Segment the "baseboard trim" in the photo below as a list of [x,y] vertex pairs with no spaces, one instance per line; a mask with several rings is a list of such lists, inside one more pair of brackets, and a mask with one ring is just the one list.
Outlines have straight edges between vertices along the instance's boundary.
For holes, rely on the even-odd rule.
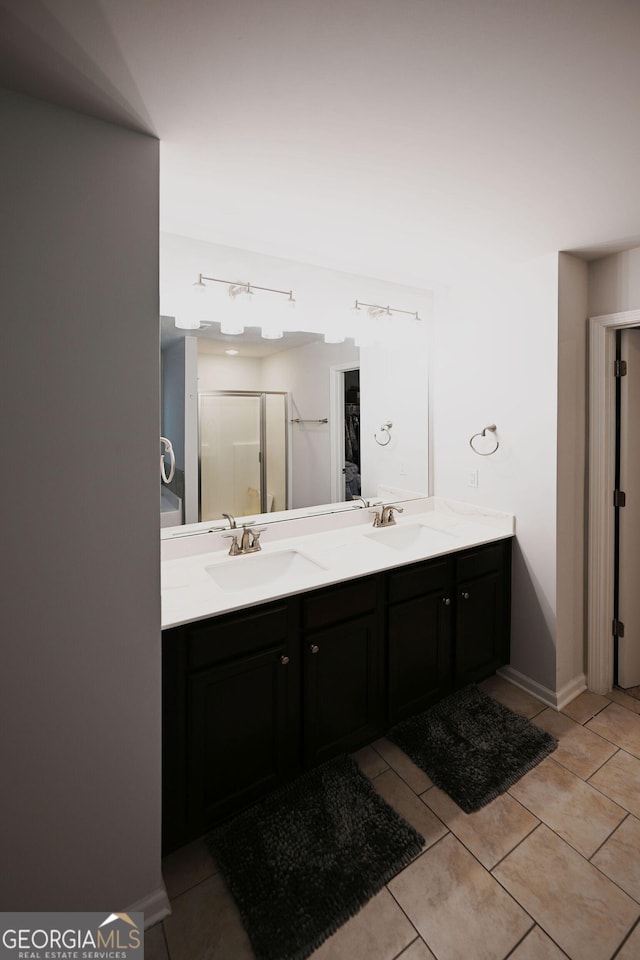
[[140,912],[144,913],[144,928],[147,929],[157,924],[171,913],[170,901],[163,883],[161,886],[140,900],[126,908],[125,913]]
[[576,697],[587,689],[586,678],[585,674],[580,674],[567,683],[557,691],[552,690],[516,670],[510,666],[506,666],[497,670],[498,674],[520,688],[531,694],[547,706],[559,711],[561,710]]

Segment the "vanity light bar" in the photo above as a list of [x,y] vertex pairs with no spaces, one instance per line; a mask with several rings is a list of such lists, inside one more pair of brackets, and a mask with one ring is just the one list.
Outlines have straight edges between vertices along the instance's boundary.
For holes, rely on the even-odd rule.
[[245,292],[250,295],[254,290],[258,290],[275,293],[287,296],[290,302],[295,303],[295,299],[292,290],[287,291],[256,285],[249,282],[245,283],[240,283],[236,281],[230,281],[206,276],[200,273],[194,286],[205,286],[204,281],[216,282],[225,284],[229,286],[229,293],[233,296],[241,292]]
[[370,310],[379,311],[379,315],[385,314],[389,316],[394,313],[398,313],[408,315],[414,317],[415,320],[420,321],[418,311],[408,311],[397,308],[375,304],[366,303],[362,301],[356,300],[355,303],[355,309],[358,310],[362,307],[368,307]]

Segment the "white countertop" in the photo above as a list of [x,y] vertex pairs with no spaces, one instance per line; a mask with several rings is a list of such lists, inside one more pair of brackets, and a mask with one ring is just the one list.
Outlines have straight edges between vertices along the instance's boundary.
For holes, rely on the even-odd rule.
[[[228,557],[229,541],[220,533],[210,533],[163,543],[162,578],[162,625],[164,629],[348,580],[513,536],[516,522],[512,515],[439,498],[424,498],[402,504],[404,512],[391,527],[373,529],[371,516],[367,510],[310,518],[313,522],[286,521],[266,526],[260,553]],[[232,585],[223,587],[217,581],[225,584],[230,579]]]

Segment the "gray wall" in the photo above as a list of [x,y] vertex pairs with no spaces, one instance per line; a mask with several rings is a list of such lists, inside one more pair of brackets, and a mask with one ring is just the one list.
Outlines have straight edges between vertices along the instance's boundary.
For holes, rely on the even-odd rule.
[[3,140],[0,183],[3,334],[0,361],[2,425],[2,668],[0,672],[0,823],[0,901],[3,910],[120,910],[160,889],[160,624],[158,500],[158,144],[155,139],[0,90]]

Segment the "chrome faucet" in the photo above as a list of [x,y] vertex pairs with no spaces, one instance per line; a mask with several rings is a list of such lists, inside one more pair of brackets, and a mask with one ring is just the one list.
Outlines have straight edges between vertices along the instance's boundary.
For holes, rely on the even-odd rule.
[[222,517],[226,518],[229,521],[230,529],[235,529],[237,528],[237,524],[235,518],[231,515],[227,513],[222,513]]
[[[253,525],[254,521],[250,521],[242,525],[242,534],[230,533],[222,535],[232,540],[229,551],[229,556],[237,556],[257,552],[261,550],[260,535],[267,528],[258,528],[251,530],[248,528]],[[238,529],[234,519],[231,529],[233,530]],[[240,534],[240,543],[238,543],[238,537]],[[234,518],[229,517],[230,521]]]
[[356,497],[352,497],[352,502],[360,501],[362,506],[359,508],[368,508],[369,504],[367,500],[361,496],[354,496]]
[[396,524],[395,512],[403,513],[403,508],[395,505],[382,505],[380,510],[371,511],[374,515],[373,527],[384,527]]

